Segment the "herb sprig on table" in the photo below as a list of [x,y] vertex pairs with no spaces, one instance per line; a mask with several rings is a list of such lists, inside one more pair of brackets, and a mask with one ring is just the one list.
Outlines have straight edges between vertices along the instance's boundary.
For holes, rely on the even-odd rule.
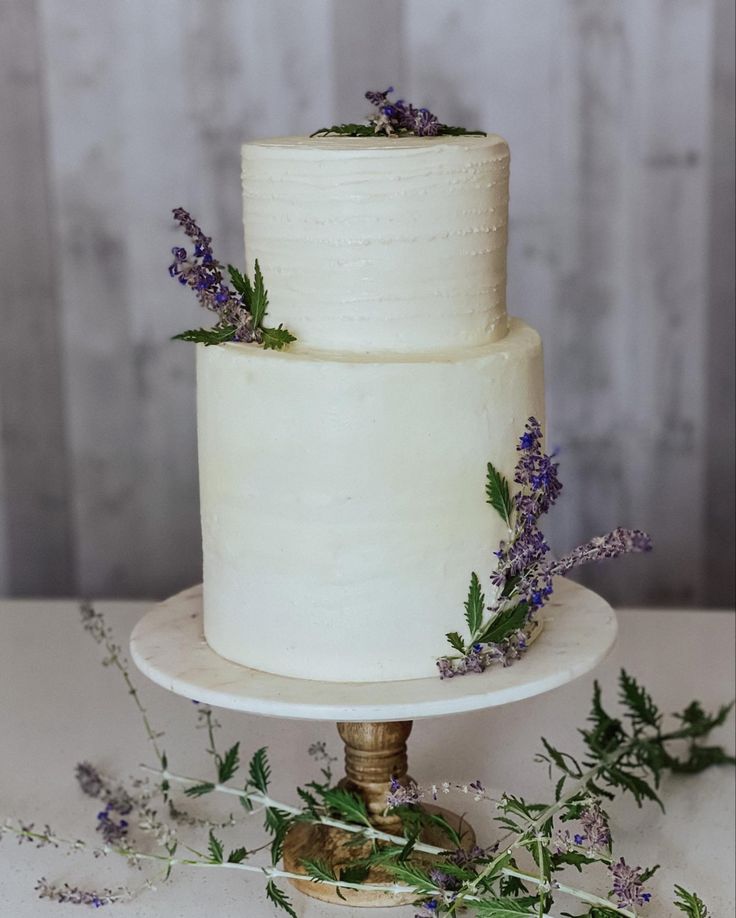
[[[538,802],[507,793],[494,800],[479,780],[457,785],[448,781],[422,786],[393,781],[385,802],[400,818],[404,832],[395,836],[372,826],[363,799],[332,784],[332,762],[321,742],[309,750],[322,767],[322,777],[296,789],[297,805],[271,797],[271,768],[265,747],[255,751],[243,767],[239,742],[221,751],[215,738],[219,725],[208,707],[195,702],[199,725],[205,728],[213,773],[208,777],[185,776],[171,770],[161,744],[163,734],[154,728],[129,675],[127,660],[100,612],[86,604],[81,608],[84,628],[104,650],[103,664],[119,671],[143,721],[145,732],[157,759],[157,785],[136,781],[127,788],[88,763],[79,764],[76,775],[81,792],[105,805],[97,815],[98,845],[59,835],[47,825],[37,829],[32,823],[5,821],[0,832],[40,847],[62,847],[71,852],[90,850],[98,857],[117,852],[135,867],[157,864],[165,881],[176,867],[240,870],[266,878],[266,895],[275,907],[296,918],[295,906],[279,880],[305,878],[280,866],[284,839],[291,826],[304,821],[336,827],[356,836],[356,860],[336,872],[322,859],[302,861],[308,878],[339,890],[370,889],[393,895],[414,895],[422,916],[457,915],[461,909],[480,918],[544,918],[560,897],[576,900],[583,909],[575,918],[637,918],[650,899],[649,882],[658,868],[630,865],[614,846],[608,809],[619,793],[631,795],[639,806],[660,801],[661,781],[666,774],[694,775],[716,765],[734,764],[734,758],[708,740],[713,730],[726,722],[731,704],[709,713],[695,700],[674,716],[673,726],[665,726],[665,717],[645,688],[623,670],[619,677],[620,715],[609,712],[597,682],[587,723],[581,730],[582,752],[563,751],[544,738],[537,758],[555,779],[552,799]],[[419,840],[422,826],[440,819],[422,809],[421,800],[455,792],[493,804],[498,839],[488,848],[464,849],[456,832],[445,824],[446,847],[431,846]],[[98,907],[124,902],[153,887],[153,877],[137,887],[96,890],[40,879],[35,887],[40,897],[60,902]],[[242,815],[217,822],[193,815],[174,796],[179,787],[189,799],[215,794],[240,802]],[[264,819],[265,841],[255,847],[225,842],[224,831],[237,831],[242,822],[260,813]],[[679,884],[674,887],[673,905],[690,918],[709,918],[708,908],[698,894]],[[603,866],[609,873],[608,891],[592,892],[584,884],[593,865]],[[199,828],[206,834],[199,845],[186,844],[181,836],[187,827]],[[370,868],[379,866],[394,876],[394,882],[371,882]],[[573,866],[582,878],[573,883],[563,871]]]
[[442,679],[473,672],[481,673],[492,663],[499,662],[506,667],[521,657],[527,648],[528,637],[539,612],[553,594],[555,576],[564,576],[582,564],[635,552],[648,552],[653,547],[649,534],[637,529],[618,528],[602,536],[596,537],[559,559],[549,559],[550,548],[539,526],[539,520],[556,502],[562,489],[554,457],[543,452],[541,426],[534,417],[529,417],[517,446],[518,458],[514,473],[515,492],[512,496],[510,483],[490,461],[487,466],[486,499],[505,524],[508,536],[494,553],[497,559],[496,569],[490,577],[493,593],[488,605],[477,574],[472,572],[464,610],[468,636],[464,638],[456,631],[445,636],[456,653],[439,658],[438,667]]
[[206,236],[188,212],[180,207],[173,210],[173,215],[193,244],[191,253],[179,246],[172,248],[174,260],[169,267],[169,275],[194,291],[200,304],[217,315],[218,321],[214,327],[189,330],[175,336],[176,339],[214,345],[229,341],[260,344],[266,349],[280,350],[297,339],[281,324],[276,327],[266,327],[264,323],[268,307],[268,296],[258,260],[255,260],[253,281],[231,264],[227,266],[228,284],[223,266],[214,256],[210,237]]

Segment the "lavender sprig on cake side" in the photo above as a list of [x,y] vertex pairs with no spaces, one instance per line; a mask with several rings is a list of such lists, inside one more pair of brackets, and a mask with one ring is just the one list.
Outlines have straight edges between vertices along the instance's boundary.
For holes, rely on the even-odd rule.
[[182,207],[173,209],[173,215],[193,244],[190,254],[184,247],[175,246],[172,250],[174,259],[169,268],[169,274],[183,285],[193,290],[201,306],[216,314],[218,321],[211,329],[191,329],[173,337],[177,339],[213,345],[228,341],[260,344],[266,349],[281,349],[297,339],[280,324],[274,329],[263,325],[268,306],[268,297],[259,263],[255,261],[253,282],[232,265],[226,266],[230,284],[225,280],[225,269],[213,254],[211,237],[206,236],[190,214]]
[[378,110],[367,118],[368,124],[346,123],[320,129],[309,136],[343,135],[341,136],[364,137],[380,135],[391,137],[405,136],[430,137],[446,135],[479,135],[486,136],[486,132],[468,130],[462,127],[448,125],[439,121],[438,117],[425,107],[417,107],[403,99],[392,101],[387,97],[394,92],[394,86],[389,86],[385,91],[367,91],[364,96]]
[[557,560],[549,558],[550,548],[538,524],[540,519],[556,502],[562,489],[558,474],[558,464],[542,448],[543,435],[538,421],[531,416],[517,445],[518,457],[513,479],[518,488],[512,498],[508,481],[490,462],[487,467],[486,500],[503,519],[508,529],[508,539],[501,542],[496,552],[497,566],[490,579],[495,594],[488,605],[476,573],[472,573],[464,612],[470,638],[463,639],[457,631],[445,635],[457,654],[441,657],[437,663],[441,679],[483,670],[495,661],[509,666],[526,651],[530,636],[537,627],[536,615],[554,592],[554,576],[563,576],[583,564],[628,553],[649,551],[652,547],[651,537],[641,530],[620,528],[592,539]]

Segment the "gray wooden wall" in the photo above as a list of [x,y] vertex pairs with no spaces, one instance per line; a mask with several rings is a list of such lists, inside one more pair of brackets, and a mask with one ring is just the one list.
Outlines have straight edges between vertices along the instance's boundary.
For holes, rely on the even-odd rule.
[[260,135],[308,132],[325,123],[364,115],[363,90],[391,84],[447,121],[494,130],[509,139],[513,159],[509,298],[512,310],[537,326],[545,338],[551,440],[560,447],[566,493],[549,524],[558,549],[621,523],[647,527],[656,539],[657,553],[590,571],[586,579],[618,602],[692,604],[733,602],[733,3],[729,0],[203,0],[0,0],[0,437],[0,595],[164,596],[200,576],[192,348],[168,336],[200,320],[196,305],[166,275],[169,248],[177,240],[168,218],[171,206],[185,204],[213,235],[221,258],[241,261],[239,143]]

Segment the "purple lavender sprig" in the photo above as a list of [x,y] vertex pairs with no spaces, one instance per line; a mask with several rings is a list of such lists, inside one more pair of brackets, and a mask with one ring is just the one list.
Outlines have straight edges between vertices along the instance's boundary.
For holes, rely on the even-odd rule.
[[320,129],[310,136],[324,136],[330,134],[336,134],[346,136],[373,136],[378,135],[431,137],[443,135],[451,135],[455,136],[469,134],[486,136],[484,131],[470,131],[465,128],[443,124],[427,107],[417,107],[403,99],[392,101],[387,97],[394,92],[394,86],[389,86],[385,91],[367,91],[364,96],[378,110],[368,118],[368,124],[348,123]]
[[645,891],[643,887],[644,879],[644,872],[641,868],[627,865],[623,857],[610,867],[613,880],[612,894],[616,897],[619,907],[635,909],[644,905],[651,900],[651,894]]
[[268,298],[259,264],[256,258],[253,283],[232,265],[226,266],[232,288],[225,279],[225,269],[213,254],[211,237],[206,236],[190,214],[182,207],[173,209],[173,216],[192,242],[191,254],[183,247],[175,246],[172,250],[174,259],[169,268],[169,274],[183,285],[193,290],[201,306],[216,314],[218,321],[214,328],[189,330],[175,336],[175,339],[193,341],[211,345],[228,341],[263,344],[264,348],[280,349],[297,339],[281,325],[276,328],[267,328],[263,324],[268,305]]
[[483,672],[493,661],[508,666],[526,651],[528,635],[537,614],[554,592],[554,576],[563,576],[583,564],[628,553],[650,551],[652,546],[651,537],[641,530],[620,528],[592,539],[557,560],[549,558],[550,549],[538,521],[556,503],[562,489],[554,456],[543,452],[541,424],[533,417],[529,417],[517,446],[518,457],[513,476],[517,489],[512,498],[508,482],[492,463],[488,464],[486,492],[488,501],[500,515],[508,529],[508,539],[502,540],[495,554],[498,563],[490,578],[495,596],[487,607],[476,573],[472,574],[469,596],[465,606],[470,638],[466,641],[455,631],[447,635],[448,642],[459,655],[442,657],[437,661],[440,677],[447,678],[472,672]]

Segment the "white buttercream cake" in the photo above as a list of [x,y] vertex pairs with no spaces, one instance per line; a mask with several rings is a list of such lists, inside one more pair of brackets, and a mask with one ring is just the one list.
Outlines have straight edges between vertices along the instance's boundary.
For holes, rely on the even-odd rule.
[[207,642],[220,655],[248,667],[305,679],[364,682],[435,676],[437,658],[446,651],[445,633],[458,628],[471,570],[487,581],[505,526],[484,499],[487,461],[512,479],[517,440],[529,415],[544,416],[542,351],[539,335],[522,321],[507,318],[505,303],[509,152],[503,139],[492,135],[389,138],[296,137],[257,141],[243,145],[243,189],[246,257],[249,270],[257,258],[268,286],[271,321],[284,323],[298,340],[281,352],[239,343],[197,347],[198,431],[204,573],[204,625]]

